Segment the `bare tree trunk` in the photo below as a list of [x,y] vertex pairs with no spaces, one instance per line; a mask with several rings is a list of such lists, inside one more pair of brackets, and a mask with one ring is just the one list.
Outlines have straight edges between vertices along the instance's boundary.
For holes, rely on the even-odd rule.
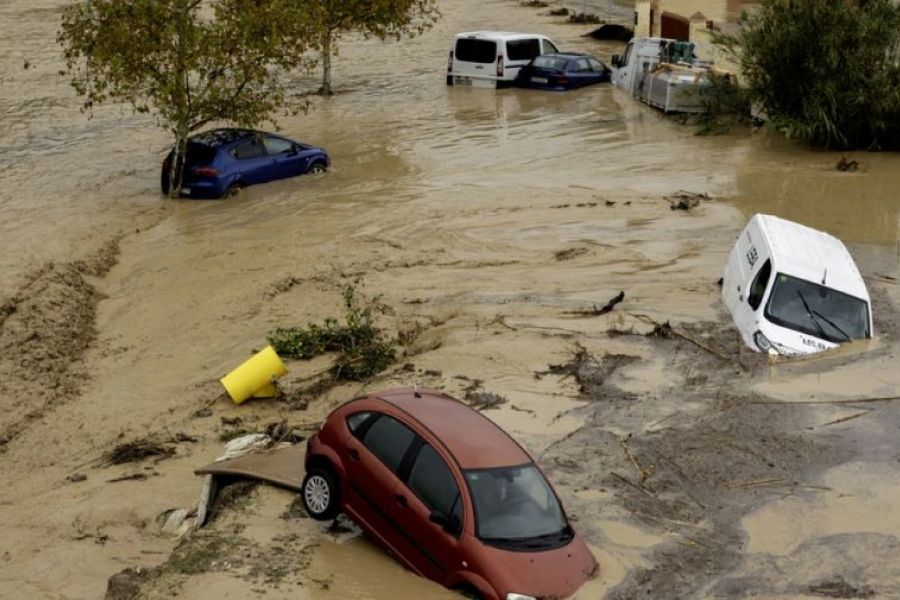
[[331,76],[332,44],[332,32],[327,29],[323,36],[322,51],[323,75],[322,84],[318,94],[325,95],[332,95]]
[[175,142],[172,159],[169,172],[169,181],[168,198],[178,198],[180,193],[183,176],[185,160],[187,139],[187,134],[186,127],[179,125],[176,130],[175,135]]

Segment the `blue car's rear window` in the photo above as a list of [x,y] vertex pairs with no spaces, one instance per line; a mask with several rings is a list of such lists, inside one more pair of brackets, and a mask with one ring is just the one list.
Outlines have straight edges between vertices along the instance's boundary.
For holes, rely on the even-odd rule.
[[186,149],[186,165],[204,165],[213,161],[216,154],[216,150],[204,144],[189,142]]
[[550,56],[539,56],[533,60],[533,66],[538,68],[556,70],[564,70],[567,60],[563,58]]

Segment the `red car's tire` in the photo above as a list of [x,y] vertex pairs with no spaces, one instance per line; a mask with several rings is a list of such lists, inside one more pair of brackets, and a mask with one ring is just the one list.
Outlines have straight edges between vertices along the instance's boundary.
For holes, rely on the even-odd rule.
[[315,520],[326,521],[334,519],[340,512],[339,486],[335,477],[329,470],[314,466],[306,475],[302,484],[300,494],[304,508],[309,516]]

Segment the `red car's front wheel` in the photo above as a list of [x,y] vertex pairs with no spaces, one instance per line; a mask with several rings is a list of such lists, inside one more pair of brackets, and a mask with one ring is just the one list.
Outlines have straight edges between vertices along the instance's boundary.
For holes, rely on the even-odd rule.
[[339,490],[335,477],[328,471],[320,468],[314,468],[305,475],[300,492],[304,507],[308,515],[314,519],[324,521],[333,519],[340,513]]

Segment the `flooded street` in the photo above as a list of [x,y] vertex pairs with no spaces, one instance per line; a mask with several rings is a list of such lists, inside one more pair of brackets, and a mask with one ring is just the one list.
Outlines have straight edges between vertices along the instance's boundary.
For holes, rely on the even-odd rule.
[[[181,549],[216,548],[202,569],[179,567],[172,557],[179,540],[160,532],[158,514],[196,503],[202,482],[192,471],[220,456],[227,418],[252,429],[282,418],[308,434],[335,406],[364,392],[417,383],[461,397],[472,382],[509,400],[486,414],[520,441],[539,462],[601,566],[600,577],[583,588],[576,598],[821,598],[820,586],[840,580],[884,598],[900,597],[900,524],[892,508],[900,504],[900,402],[846,403],[900,394],[897,327],[900,269],[900,155],[855,153],[859,172],[837,172],[839,154],[802,149],[763,130],[703,138],[605,84],[565,93],[446,87],[444,77],[450,41],[456,32],[478,29],[540,31],[566,49],[589,52],[606,61],[622,46],[585,37],[591,26],[571,25],[510,0],[445,0],[436,28],[419,38],[394,44],[347,37],[334,66],[335,97],[314,99],[309,114],[278,118],[278,132],[327,149],[334,165],[325,176],[296,178],[251,188],[226,201],[171,201],[158,195],[159,166],[171,140],[152,121],[119,106],[96,107],[90,120],[64,79],[55,39],[61,0],[6,0],[0,7],[0,215],[0,474],[0,598],[99,598],[110,576],[127,568],[170,565],[142,588],[142,597],[450,599],[454,594],[408,572],[362,535],[332,531],[308,518],[284,517],[293,496],[263,485]],[[872,294],[877,338],[814,359],[769,364],[740,347],[716,286],[729,250],[745,220],[755,212],[771,213],[829,231],[847,241]],[[266,399],[236,406],[222,396],[218,379],[261,345],[270,330],[339,316],[341,286],[352,282],[393,309],[381,320],[387,331],[418,331],[396,366],[366,384],[344,384],[311,399],[305,411]],[[101,457],[121,440],[180,433],[193,437],[168,460],[109,467]],[[604,375],[591,384],[547,371],[570,362],[580,346]],[[671,210],[664,197],[680,190],[708,193],[712,199],[689,212]],[[662,322],[735,358],[725,361],[678,336],[645,335]],[[626,300],[608,315],[587,318],[570,312],[602,305],[621,290]],[[318,366],[292,361],[284,385],[298,387]],[[735,15],[735,2],[706,1],[709,18]],[[630,456],[652,472],[643,489]],[[315,77],[297,78],[294,94],[315,87]]]

